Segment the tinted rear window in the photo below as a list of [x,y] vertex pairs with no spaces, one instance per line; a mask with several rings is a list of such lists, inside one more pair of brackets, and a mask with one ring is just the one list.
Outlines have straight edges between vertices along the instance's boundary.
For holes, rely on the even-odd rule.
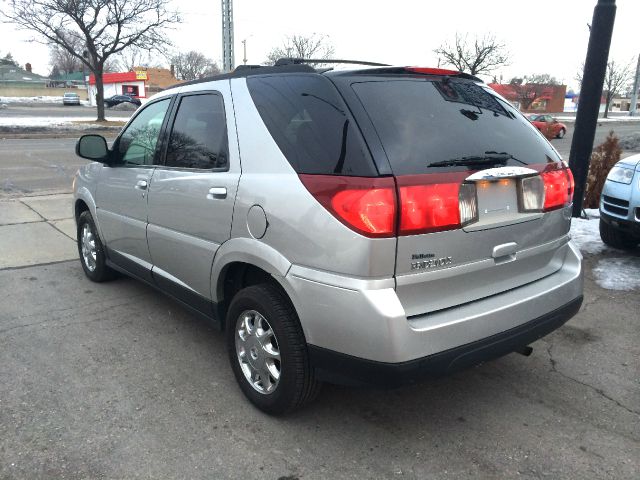
[[[484,88],[470,81],[410,78],[406,79],[388,79],[353,83],[352,87],[366,110],[380,138],[394,174],[399,175],[427,173],[444,169],[428,167],[430,163],[450,160],[467,156],[480,156],[488,152],[506,152],[521,161],[510,160],[508,164],[513,165],[540,163],[560,160],[555,151],[524,116],[506,102]],[[444,167],[446,171],[462,167]]]
[[253,100],[266,126],[283,154],[298,173],[313,174],[328,174],[362,176],[376,176],[377,172],[357,126],[333,84],[327,79],[319,75],[307,74],[255,77],[248,78],[247,83]]

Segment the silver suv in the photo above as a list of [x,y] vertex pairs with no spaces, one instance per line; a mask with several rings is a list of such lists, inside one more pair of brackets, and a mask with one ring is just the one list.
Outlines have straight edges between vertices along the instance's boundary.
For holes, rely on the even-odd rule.
[[241,68],[232,73],[176,86],[152,97],[126,125],[109,150],[104,138],[88,134],[77,141],[77,155],[96,161],[81,168],[74,181],[74,206],[81,264],[89,279],[100,282],[120,271],[156,287],[224,329],[232,369],[244,394],[260,409],[278,414],[302,406],[317,394],[321,381],[394,386],[450,372],[516,351],[527,353],[529,344],[563,324],[577,312],[582,302],[583,278],[580,253],[569,237],[573,178],[553,146],[513,107],[475,77],[448,70],[406,67],[381,67],[321,71],[293,60],[273,67]]

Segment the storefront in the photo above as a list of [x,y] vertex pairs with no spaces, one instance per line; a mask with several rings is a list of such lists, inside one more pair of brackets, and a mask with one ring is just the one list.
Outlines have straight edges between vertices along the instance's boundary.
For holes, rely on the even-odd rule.
[[[104,98],[108,98],[114,95],[129,95],[133,97],[143,99],[147,97],[146,85],[147,75],[147,71],[134,71],[122,73],[105,73],[103,76],[104,94]],[[89,80],[89,98],[91,105],[96,106],[96,101],[95,97],[97,92],[94,75],[90,75]]]

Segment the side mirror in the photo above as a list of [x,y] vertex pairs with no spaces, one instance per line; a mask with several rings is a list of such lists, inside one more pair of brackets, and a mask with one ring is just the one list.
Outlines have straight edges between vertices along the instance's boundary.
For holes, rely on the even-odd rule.
[[100,162],[106,163],[108,156],[108,149],[106,139],[99,135],[90,134],[81,136],[79,140],[77,141],[75,149],[76,153],[79,157]]

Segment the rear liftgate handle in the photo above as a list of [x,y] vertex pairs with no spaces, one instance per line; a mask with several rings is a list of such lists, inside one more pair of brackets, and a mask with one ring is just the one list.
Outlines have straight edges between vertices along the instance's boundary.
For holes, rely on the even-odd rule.
[[516,260],[517,250],[518,246],[516,242],[511,242],[499,245],[498,245],[493,248],[492,255],[496,264],[505,263]]

